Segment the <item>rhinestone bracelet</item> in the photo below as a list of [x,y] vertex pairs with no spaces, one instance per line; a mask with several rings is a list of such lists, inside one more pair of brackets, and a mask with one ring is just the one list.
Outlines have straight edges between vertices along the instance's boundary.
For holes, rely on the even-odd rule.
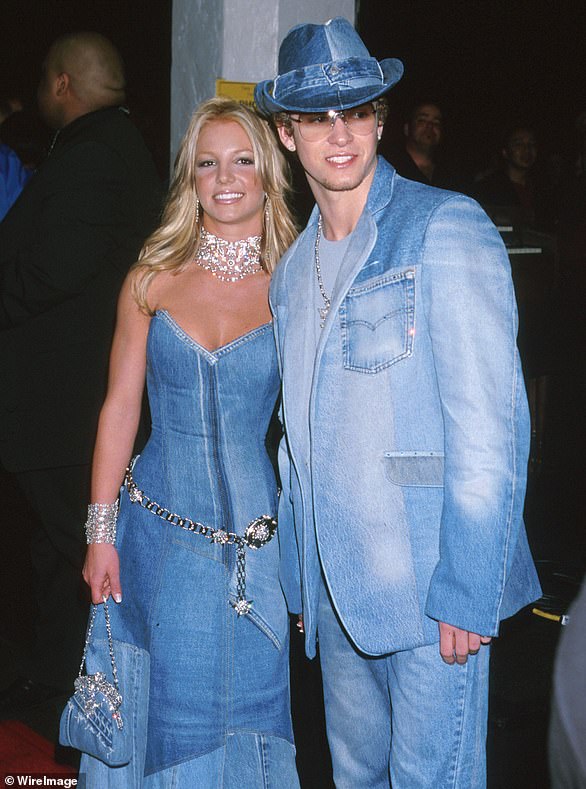
[[87,544],[99,544],[103,543],[114,544],[116,537],[116,525],[118,513],[118,501],[110,504],[94,503],[88,505],[88,517],[85,525],[86,539]]

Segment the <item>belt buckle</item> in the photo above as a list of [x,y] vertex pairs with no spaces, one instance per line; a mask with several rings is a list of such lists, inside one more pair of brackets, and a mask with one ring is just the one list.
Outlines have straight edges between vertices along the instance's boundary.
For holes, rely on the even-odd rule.
[[269,542],[274,535],[277,527],[277,520],[267,515],[262,515],[249,523],[244,533],[244,538],[248,547],[255,550],[260,548]]

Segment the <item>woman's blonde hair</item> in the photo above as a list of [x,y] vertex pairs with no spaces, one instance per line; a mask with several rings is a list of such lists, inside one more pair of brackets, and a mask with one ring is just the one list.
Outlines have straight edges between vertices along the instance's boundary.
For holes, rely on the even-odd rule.
[[249,137],[254,156],[255,168],[267,197],[263,219],[263,228],[261,248],[261,264],[268,273],[272,273],[279,259],[293,241],[297,232],[285,198],[290,190],[288,166],[268,123],[246,106],[230,99],[216,97],[202,103],[195,112],[180,146],[160,225],[146,241],[134,266],[135,275],[132,282],[132,293],[139,307],[148,314],[153,314],[147,300],[148,289],[155,275],[161,271],[182,271],[196,256],[200,242],[200,223],[196,216],[197,194],[195,172],[197,142],[204,124],[213,121],[236,121]]

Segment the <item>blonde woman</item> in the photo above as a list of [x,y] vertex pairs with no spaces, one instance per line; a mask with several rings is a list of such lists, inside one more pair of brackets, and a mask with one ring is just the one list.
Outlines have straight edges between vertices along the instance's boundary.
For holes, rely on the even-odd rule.
[[[274,536],[277,495],[274,473],[265,448],[265,437],[280,386],[267,296],[271,271],[296,234],[284,197],[287,186],[286,165],[267,124],[247,107],[218,97],[198,107],[182,143],[161,226],[150,237],[122,289],[112,353],[109,386],[100,419],[93,465],[92,499],[86,529],[89,546],[83,574],[95,603],[111,596],[118,604],[109,606],[114,638],[149,653],[148,704],[141,704],[134,731],[135,749],[129,766],[111,768],[85,755],[81,769],[95,786],[152,787],[181,786],[251,789],[263,786],[298,787],[290,718],[288,676],[288,617],[278,578],[278,544]],[[153,429],[144,451],[127,472],[138,422],[146,376]]]

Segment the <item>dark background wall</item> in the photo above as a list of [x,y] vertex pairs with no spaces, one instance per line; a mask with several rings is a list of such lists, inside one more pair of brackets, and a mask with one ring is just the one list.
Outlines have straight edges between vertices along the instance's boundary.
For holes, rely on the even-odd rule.
[[[573,125],[578,114],[586,110],[586,3],[582,0],[557,0],[551,3],[539,0],[373,0],[360,0],[358,25],[369,48],[378,58],[392,56],[400,58],[405,65],[405,77],[390,95],[392,109],[399,115],[415,95],[436,96],[447,114],[447,142],[475,168],[483,168],[498,143],[503,126],[522,117],[535,124],[544,153],[566,150],[573,142]],[[395,123],[391,132],[397,133]]]

